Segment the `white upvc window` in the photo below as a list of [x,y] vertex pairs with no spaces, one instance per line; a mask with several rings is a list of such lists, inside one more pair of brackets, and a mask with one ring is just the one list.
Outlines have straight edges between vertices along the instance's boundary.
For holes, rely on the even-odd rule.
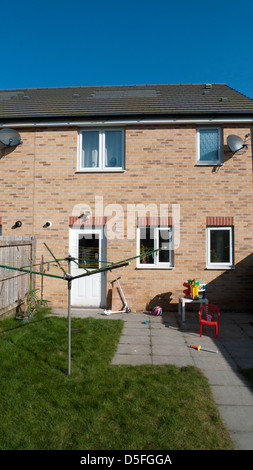
[[78,171],[90,171],[94,172],[105,171],[120,171],[124,170],[124,131],[121,129],[89,129],[83,130],[79,133],[79,156]]
[[210,127],[203,128],[197,128],[197,165],[221,165],[223,161],[222,140],[222,132],[221,128],[217,127],[218,128]]
[[[153,268],[168,269],[174,267],[174,259],[173,236],[173,226],[165,227],[142,226],[137,228],[137,268]],[[162,251],[157,251],[149,255],[145,255],[145,253],[154,251],[159,249]]]
[[233,227],[221,227],[217,226],[215,227],[207,227],[207,268],[216,269],[228,269],[233,267]]

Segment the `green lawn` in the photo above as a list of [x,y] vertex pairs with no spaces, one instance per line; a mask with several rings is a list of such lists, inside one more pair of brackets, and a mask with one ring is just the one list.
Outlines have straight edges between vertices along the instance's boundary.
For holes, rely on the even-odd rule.
[[233,444],[221,420],[216,406],[212,398],[206,378],[195,367],[157,366],[114,366],[110,365],[121,331],[123,323],[119,320],[72,319],[72,345],[71,376],[67,375],[68,326],[66,318],[38,317],[34,321],[24,324],[10,318],[0,322],[0,352],[1,362],[0,385],[0,449],[33,450],[134,450],[233,449]]

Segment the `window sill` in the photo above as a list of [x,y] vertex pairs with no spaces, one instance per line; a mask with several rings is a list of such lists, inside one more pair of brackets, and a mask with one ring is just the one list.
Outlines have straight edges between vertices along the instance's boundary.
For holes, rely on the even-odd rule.
[[76,170],[75,174],[76,173],[123,173],[127,170],[118,168],[116,169],[111,168],[107,169],[95,169],[89,168],[91,169],[84,169]]
[[211,167],[216,166],[223,166],[223,163],[219,162],[198,162],[194,165],[197,166],[213,166]]
[[148,265],[138,265],[137,264],[136,269],[142,269],[155,270],[153,269],[158,270],[170,270],[174,269],[174,266],[164,266],[154,265],[156,266]]
[[206,270],[231,270],[235,269],[235,266],[233,265],[227,266],[229,265],[216,265],[218,266],[211,265],[207,265],[206,268]]

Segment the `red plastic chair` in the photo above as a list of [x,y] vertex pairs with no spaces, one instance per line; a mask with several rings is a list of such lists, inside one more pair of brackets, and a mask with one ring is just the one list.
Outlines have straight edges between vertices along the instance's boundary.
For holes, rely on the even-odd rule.
[[211,325],[215,326],[215,330],[216,338],[218,337],[219,327],[220,311],[218,307],[214,305],[210,304],[204,304],[199,310],[199,320],[200,338],[204,332],[204,325]]

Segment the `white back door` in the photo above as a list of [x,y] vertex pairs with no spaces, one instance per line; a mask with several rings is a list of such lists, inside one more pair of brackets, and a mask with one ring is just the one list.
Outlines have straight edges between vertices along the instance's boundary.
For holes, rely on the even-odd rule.
[[[76,262],[71,262],[71,273],[73,277],[84,273],[93,271],[104,266],[103,262],[106,258],[106,246],[103,227],[96,228],[86,228],[74,227],[70,229],[70,255],[77,259]],[[106,273],[96,273],[72,281],[71,298],[71,305],[78,307],[105,307],[106,299]]]

